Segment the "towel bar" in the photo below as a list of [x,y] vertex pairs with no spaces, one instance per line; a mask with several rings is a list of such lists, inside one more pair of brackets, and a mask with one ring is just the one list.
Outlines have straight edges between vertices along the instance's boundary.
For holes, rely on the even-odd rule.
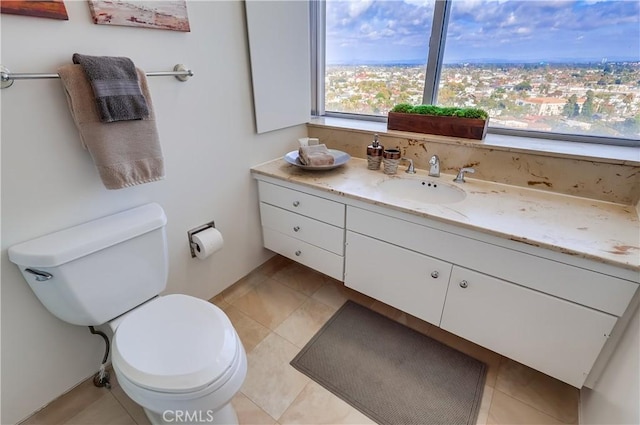
[[[0,65],[0,88],[4,89],[11,86],[15,80],[24,79],[47,79],[60,78],[57,73],[11,73],[8,68]],[[173,76],[180,81],[187,81],[189,77],[193,76],[195,74],[183,64],[176,64],[172,71],[147,72],[146,75],[150,77],[161,76]]]

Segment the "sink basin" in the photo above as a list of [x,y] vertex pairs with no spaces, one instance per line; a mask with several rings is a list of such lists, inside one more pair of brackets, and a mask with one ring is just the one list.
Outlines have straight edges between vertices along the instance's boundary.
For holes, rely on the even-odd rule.
[[441,182],[437,179],[431,178],[420,179],[414,178],[404,178],[396,177],[384,181],[378,185],[378,188],[387,195],[397,198],[409,199],[413,201],[436,204],[442,204],[453,203],[461,201],[466,198],[466,193],[461,189],[453,185]]

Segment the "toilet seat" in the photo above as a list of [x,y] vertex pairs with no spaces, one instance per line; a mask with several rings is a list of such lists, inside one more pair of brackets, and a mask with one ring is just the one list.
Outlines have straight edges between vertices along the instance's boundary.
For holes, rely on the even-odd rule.
[[113,348],[112,357],[114,365],[131,383],[143,388],[162,393],[180,393],[195,392],[210,386],[217,380],[224,378],[225,373],[236,363],[240,344],[232,324],[224,313],[214,305],[199,298],[176,294],[160,297],[144,304],[130,312],[118,326],[113,338]]

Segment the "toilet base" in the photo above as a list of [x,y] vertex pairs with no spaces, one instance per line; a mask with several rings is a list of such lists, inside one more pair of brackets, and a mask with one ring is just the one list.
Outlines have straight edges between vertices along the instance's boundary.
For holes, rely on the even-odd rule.
[[165,425],[169,424],[176,425],[185,425],[208,424],[220,425],[224,424],[233,425],[238,425],[238,417],[230,401],[219,410],[214,412],[210,411],[166,411],[162,413],[157,413],[144,408],[145,413],[147,417],[153,425]]

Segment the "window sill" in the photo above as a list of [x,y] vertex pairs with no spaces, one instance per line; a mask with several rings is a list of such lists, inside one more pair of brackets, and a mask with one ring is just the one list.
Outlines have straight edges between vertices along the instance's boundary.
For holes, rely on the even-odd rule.
[[386,123],[382,122],[330,117],[314,117],[308,122],[309,126],[323,127],[385,135],[396,137],[402,137],[439,143],[465,145],[471,146],[481,149],[489,149],[513,152],[535,154],[543,156],[566,158],[613,164],[640,166],[640,149],[633,147],[616,146],[545,139],[530,138],[493,134],[487,134],[484,140],[477,141],[418,133],[414,133],[391,130],[387,130]]

